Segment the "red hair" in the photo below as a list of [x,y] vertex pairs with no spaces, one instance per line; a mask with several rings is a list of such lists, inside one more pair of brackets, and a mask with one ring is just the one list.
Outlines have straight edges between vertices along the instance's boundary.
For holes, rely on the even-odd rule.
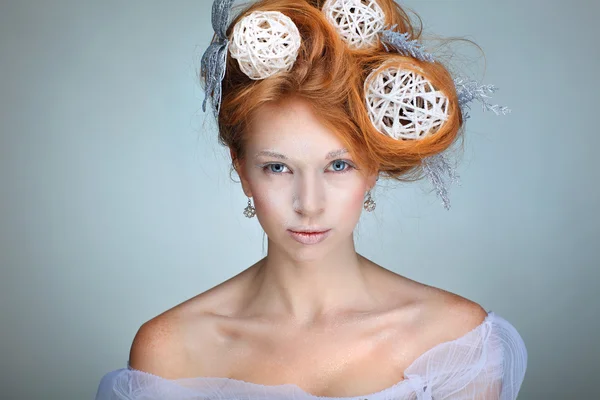
[[[233,164],[245,158],[245,145],[246,132],[256,110],[264,104],[272,102],[280,103],[293,96],[298,96],[307,102],[321,122],[333,132],[347,148],[360,169],[369,174],[378,173],[399,180],[412,180],[419,175],[422,158],[438,154],[451,146],[461,132],[462,118],[452,77],[446,68],[439,62],[428,62],[386,51],[382,44],[374,48],[359,50],[350,50],[321,11],[323,0],[259,0],[244,9],[229,25],[226,33],[230,38],[234,26],[242,17],[256,10],[280,12],[292,19],[300,33],[302,41],[294,67],[288,72],[281,72],[263,80],[251,80],[241,70],[236,60],[228,54],[225,78],[222,82],[222,97],[218,119],[219,142],[231,150]],[[369,73],[387,61],[394,61],[398,65],[416,72],[430,80],[436,89],[443,92],[449,100],[448,119],[437,132],[419,140],[396,140],[377,131],[369,118],[365,104],[363,84]],[[410,33],[410,39],[419,39],[421,32],[421,24],[415,27],[404,10],[394,0],[376,0],[386,15],[386,26],[397,25],[395,31]]]

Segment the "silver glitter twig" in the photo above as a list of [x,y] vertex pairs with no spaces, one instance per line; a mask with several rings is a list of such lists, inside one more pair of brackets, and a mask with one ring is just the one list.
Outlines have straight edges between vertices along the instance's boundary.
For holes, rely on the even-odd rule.
[[209,97],[211,97],[215,115],[218,116],[221,99],[221,83],[225,75],[227,56],[229,41],[226,35],[226,31],[229,21],[229,16],[234,0],[215,0],[212,7],[212,25],[217,38],[207,49],[203,55],[201,61],[201,73],[205,78],[205,97],[202,108],[205,113],[206,109],[206,103]]
[[425,158],[422,160],[424,170],[435,188],[437,194],[441,199],[444,206],[448,211],[450,208],[450,203],[448,195],[448,188],[449,184],[456,183],[460,184],[460,179],[456,172],[455,166],[451,166],[443,152],[433,156]]
[[388,45],[392,47],[397,52],[405,54],[409,54],[418,59],[424,61],[435,62],[433,56],[422,49],[422,45],[416,40],[408,40],[409,32],[401,33],[394,30],[398,25],[393,25],[393,26],[380,32],[380,38],[382,43],[387,51],[390,52]]
[[457,91],[458,103],[466,119],[470,118],[467,111],[471,109],[469,103],[474,100],[479,100],[482,104],[483,111],[491,111],[498,115],[505,115],[511,112],[509,108],[495,104],[493,105],[485,100],[491,97],[488,94],[493,93],[498,90],[494,85],[479,85],[475,80],[466,80],[462,78],[455,78],[454,83]]

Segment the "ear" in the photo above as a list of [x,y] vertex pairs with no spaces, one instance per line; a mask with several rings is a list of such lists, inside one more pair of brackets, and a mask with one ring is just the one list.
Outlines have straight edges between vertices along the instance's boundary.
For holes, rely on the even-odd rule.
[[252,197],[252,194],[244,165],[244,161],[239,159],[233,150],[229,148],[230,154],[234,168],[236,172],[240,178],[240,180],[244,194],[248,197]]

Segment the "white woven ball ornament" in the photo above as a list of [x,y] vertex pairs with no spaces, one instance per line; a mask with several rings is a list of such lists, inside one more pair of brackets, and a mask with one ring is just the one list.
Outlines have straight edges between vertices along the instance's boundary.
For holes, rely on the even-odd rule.
[[289,71],[296,60],[301,41],[301,36],[294,22],[288,17],[280,12],[274,11],[255,11],[244,17],[234,26],[233,35],[229,48],[231,56],[237,60],[241,69],[250,79],[261,80],[282,71]]
[[347,43],[348,47],[354,50],[368,48],[377,44],[379,32],[385,28],[385,14],[375,0],[327,0],[323,6],[322,11],[328,20],[336,29],[343,40]]
[[440,91],[435,88],[430,81],[414,71],[402,68],[398,66],[385,65],[371,72],[365,81],[364,88],[367,110],[372,123],[378,131],[395,139],[422,139],[435,133],[449,118],[448,114],[449,102],[447,97]]

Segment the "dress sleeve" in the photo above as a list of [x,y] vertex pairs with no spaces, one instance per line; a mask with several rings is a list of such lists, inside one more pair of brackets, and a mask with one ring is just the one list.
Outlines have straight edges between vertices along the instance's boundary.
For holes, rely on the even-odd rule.
[[516,400],[525,375],[528,355],[524,342],[515,328],[507,321],[497,315],[492,322],[481,343],[480,362],[475,364],[472,375],[473,379],[462,388],[458,388],[454,393],[448,393],[446,399],[459,400]]
[[[494,321],[493,328],[488,345],[489,352],[491,355],[487,361],[485,370],[496,370],[496,374],[491,374],[492,378],[490,384],[492,388],[496,387],[499,390],[497,398],[501,400],[512,400],[516,399],[522,384],[526,372],[528,356],[525,344],[518,331],[507,321],[499,317]],[[481,380],[485,383],[486,380],[484,376]],[[481,399],[486,399],[489,397],[484,397]],[[494,399],[497,397],[490,397]]]
[[527,364],[527,352],[524,342],[515,328],[507,321],[491,311],[482,324],[461,338],[440,344],[427,352],[414,362],[405,372],[405,376],[412,385],[419,400],[516,400],[523,381]]
[[103,376],[100,382],[95,399],[98,400],[145,400],[172,399],[185,400],[198,399],[201,392],[185,386],[174,380],[165,379],[148,373],[127,368],[123,368],[108,373]]

